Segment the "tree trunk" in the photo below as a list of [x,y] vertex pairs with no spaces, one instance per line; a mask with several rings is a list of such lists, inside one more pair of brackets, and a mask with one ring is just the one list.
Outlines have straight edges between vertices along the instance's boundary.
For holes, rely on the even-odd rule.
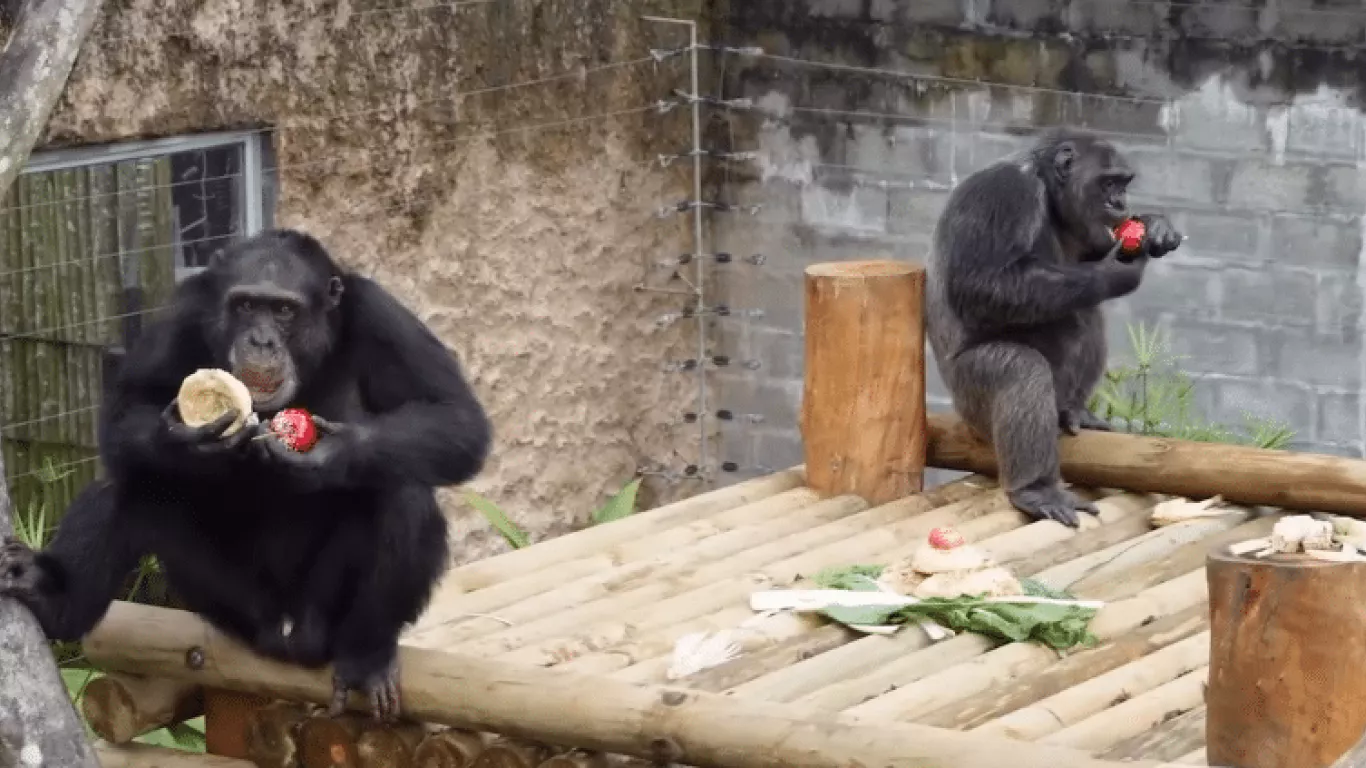
[[[23,766],[62,766],[98,768],[97,758],[54,662],[50,648],[35,618],[12,599],[0,599],[0,664],[6,682],[0,688],[0,763]],[[31,0],[19,11],[18,20],[0,54],[0,200],[18,175],[38,139],[65,85],[78,53],[100,10],[100,0]],[[0,538],[14,531],[7,485],[0,480]],[[4,473],[4,461],[0,456],[0,479]]]

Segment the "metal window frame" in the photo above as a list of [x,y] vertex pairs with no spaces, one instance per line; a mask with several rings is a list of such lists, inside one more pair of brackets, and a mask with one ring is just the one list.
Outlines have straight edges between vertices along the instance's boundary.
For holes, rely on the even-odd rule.
[[[184,152],[219,148],[236,145],[242,147],[242,192],[244,237],[257,234],[273,222],[273,211],[266,211],[267,201],[274,203],[274,190],[267,190],[267,179],[274,175],[266,169],[267,161],[273,159],[264,131],[259,130],[212,132],[148,140],[135,140],[106,145],[75,147],[41,151],[31,155],[20,175],[49,172],[168,156]],[[192,275],[203,267],[177,267],[177,277]]]

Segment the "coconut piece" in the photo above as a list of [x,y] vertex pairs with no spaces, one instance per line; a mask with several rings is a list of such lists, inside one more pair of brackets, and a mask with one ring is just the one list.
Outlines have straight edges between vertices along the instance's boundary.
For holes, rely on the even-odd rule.
[[178,410],[182,421],[188,426],[199,427],[213,422],[232,409],[236,409],[238,415],[221,435],[226,437],[234,434],[255,418],[251,395],[245,384],[228,372],[220,369],[199,369],[184,379],[178,393],[177,400]]
[[884,568],[876,581],[879,587],[900,595],[912,595],[917,587],[924,582],[927,576],[917,571],[913,566],[913,558],[905,557]]
[[1156,527],[1162,527],[1193,519],[1222,516],[1228,512],[1222,508],[1223,498],[1218,495],[1198,502],[1185,498],[1179,497],[1166,500],[1156,505],[1150,515],[1150,523]]
[[1278,520],[1273,527],[1270,544],[1272,551],[1278,553],[1293,553],[1308,549],[1321,550],[1334,549],[1333,536],[1333,522],[1326,520],[1319,520],[1307,515],[1291,515]]
[[914,596],[922,599],[935,598],[954,598],[966,595],[984,595],[988,597],[1003,597],[1024,595],[1023,587],[1017,578],[1004,567],[987,567],[972,570],[938,573],[928,578],[915,589]]

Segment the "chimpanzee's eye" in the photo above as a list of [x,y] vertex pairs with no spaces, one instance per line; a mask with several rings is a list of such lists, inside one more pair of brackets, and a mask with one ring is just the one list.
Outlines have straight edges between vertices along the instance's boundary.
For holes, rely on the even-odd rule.
[[252,312],[254,308],[250,299],[243,299],[239,300],[237,308],[240,313],[248,313]]
[[286,321],[292,320],[295,314],[295,311],[293,307],[287,304],[281,304],[277,310],[277,315],[279,319]]

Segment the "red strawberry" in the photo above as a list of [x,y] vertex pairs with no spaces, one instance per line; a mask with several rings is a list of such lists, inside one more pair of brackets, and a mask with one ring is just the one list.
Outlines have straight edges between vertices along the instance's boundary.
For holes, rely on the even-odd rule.
[[965,544],[965,539],[961,534],[952,528],[933,528],[928,535],[928,542],[933,549],[942,550],[949,550]]
[[1128,219],[1116,228],[1114,234],[1121,242],[1121,249],[1125,254],[1136,252],[1143,242],[1146,233],[1146,229],[1143,223],[1136,219]]
[[290,449],[301,452],[307,452],[316,444],[318,437],[317,428],[310,415],[306,410],[299,408],[288,408],[279,412],[271,419],[270,428]]

